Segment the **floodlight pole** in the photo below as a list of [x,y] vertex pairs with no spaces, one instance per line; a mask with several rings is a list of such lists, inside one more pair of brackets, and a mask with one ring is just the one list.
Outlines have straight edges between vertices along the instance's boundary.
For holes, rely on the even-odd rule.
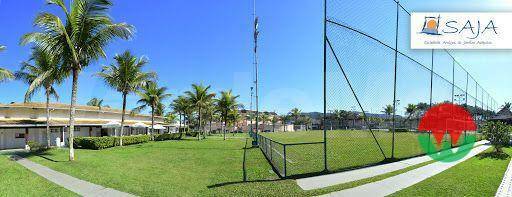
[[326,99],[327,101],[326,94],[326,84],[327,86],[326,79],[326,68],[327,70],[326,61],[326,36],[327,38],[326,31],[326,19],[327,21],[326,15],[327,9],[326,11],[327,4],[327,0],[324,0],[324,19],[323,23],[324,27],[323,44],[323,135],[324,163],[324,171],[328,171],[327,160],[327,145],[326,138],[327,140],[326,116],[326,112],[327,108],[326,107],[327,104]]
[[249,115],[250,119],[250,134],[253,135],[254,135],[253,126],[253,105],[252,107],[253,103],[253,91],[254,87],[251,86],[250,89],[250,111]]
[[258,135],[259,117],[259,101],[258,82],[258,71],[257,52],[257,44],[259,32],[258,31],[258,19],[256,15],[256,0],[253,0],[253,8],[254,28],[254,57],[255,77],[255,82],[254,80],[255,86],[255,95],[256,115],[256,123],[255,127],[256,133],[255,137],[256,145],[258,144],[258,138],[257,133]]

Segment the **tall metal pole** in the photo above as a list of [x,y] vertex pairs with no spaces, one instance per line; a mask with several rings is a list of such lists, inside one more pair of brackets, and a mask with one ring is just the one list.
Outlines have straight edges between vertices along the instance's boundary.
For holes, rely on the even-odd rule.
[[394,73],[393,92],[393,107],[392,126],[392,147],[391,158],[394,158],[395,142],[395,138],[396,122],[395,118],[396,114],[396,93],[397,73],[397,66],[398,46],[398,36],[399,8],[399,1],[396,1],[396,23],[395,42],[395,47],[394,66]]
[[323,106],[323,127],[324,153],[324,171],[328,171],[327,160],[327,143],[326,141],[327,137],[326,131],[327,133],[326,124],[326,112],[327,108],[326,107],[327,104],[326,99],[327,101],[326,94],[326,68],[327,70],[326,61],[326,33],[326,14],[327,0],[324,0],[324,28],[323,43],[324,47],[323,52]]
[[253,126],[253,105],[252,107],[253,103],[253,88],[251,85],[250,90],[250,112],[249,116],[250,120],[250,135],[254,135]]
[[256,123],[255,127],[256,131],[256,144],[258,144],[258,140],[257,133],[258,135],[259,117],[259,101],[258,82],[258,71],[257,52],[257,44],[259,32],[258,29],[258,18],[256,15],[256,0],[253,0],[253,8],[254,28],[254,56],[255,76],[255,82],[254,80],[255,86],[255,95],[256,115]]

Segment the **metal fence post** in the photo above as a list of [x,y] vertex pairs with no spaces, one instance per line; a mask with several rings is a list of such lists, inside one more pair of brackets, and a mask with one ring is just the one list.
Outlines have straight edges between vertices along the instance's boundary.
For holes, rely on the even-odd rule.
[[283,159],[284,157],[283,163],[284,173],[284,177],[288,176],[287,175],[287,170],[286,155],[286,144],[283,144]]
[[392,127],[392,143],[391,158],[394,158],[395,142],[395,138],[396,122],[395,118],[396,114],[396,93],[397,73],[397,67],[398,47],[398,39],[399,19],[399,1],[397,0],[396,3],[396,17],[395,46],[394,51],[395,49],[394,62],[394,72],[393,93],[393,113],[392,122],[393,120]]
[[324,32],[323,43],[324,47],[323,52],[323,78],[323,106],[323,138],[324,142],[323,146],[324,152],[324,171],[328,170],[327,162],[327,158],[326,151],[327,153],[326,130],[326,124],[325,126],[326,120],[326,111],[327,107],[326,106],[327,104],[326,99],[327,101],[326,94],[326,84],[327,86],[326,77],[326,68],[327,70],[326,61],[326,52],[327,48],[326,43],[326,36],[327,38],[326,32],[326,28],[327,0],[324,0]]
[[273,159],[273,155],[272,157],[273,153],[272,155],[273,152],[272,141],[270,141],[270,159],[272,162]]

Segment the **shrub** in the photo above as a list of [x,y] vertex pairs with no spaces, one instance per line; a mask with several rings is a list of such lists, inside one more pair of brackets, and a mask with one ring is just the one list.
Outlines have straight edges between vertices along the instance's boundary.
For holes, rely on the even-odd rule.
[[395,132],[409,132],[409,130],[405,128],[395,128]]
[[183,135],[183,133],[172,133],[170,134],[157,134],[154,136],[154,140],[157,141],[174,140],[181,140]]
[[[120,142],[119,141],[120,137],[106,136],[102,137],[78,137],[74,138],[74,145],[76,148],[89,149],[99,150],[101,149],[110,148],[115,146],[119,146]],[[123,136],[123,145],[127,145],[143,143],[149,142],[150,138],[150,136],[146,135],[137,135],[135,136]]]
[[[134,136],[123,136],[123,145],[130,145],[134,144],[145,143],[150,141],[150,136],[148,135],[136,135]],[[117,138],[117,144],[115,145],[119,145],[119,137],[115,137]]]
[[193,131],[189,131],[191,132],[187,132],[186,135],[186,136],[197,137],[197,136],[199,132]]
[[510,135],[511,127],[507,125],[504,123],[497,121],[498,122],[491,121],[484,124],[483,129],[483,134],[487,140],[491,141],[490,142],[494,147],[496,152],[502,153],[501,149],[509,144],[510,140]]
[[47,148],[46,146],[42,145],[39,143],[35,141],[28,141],[27,144],[30,148],[30,151],[33,152],[38,152],[46,150]]

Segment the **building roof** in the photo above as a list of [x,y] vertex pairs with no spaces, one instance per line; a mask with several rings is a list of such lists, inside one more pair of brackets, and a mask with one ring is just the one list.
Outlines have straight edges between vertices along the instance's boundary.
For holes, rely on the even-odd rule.
[[[31,120],[27,119],[0,119],[0,127],[24,127],[31,126],[35,127],[46,126],[46,120],[36,119]],[[74,122],[78,126],[99,126],[107,124],[110,120],[85,119],[78,119]],[[56,119],[51,119],[50,122],[50,126],[65,126],[69,125],[69,120],[60,119],[54,120]],[[125,125],[127,126],[131,126],[140,122],[150,127],[151,123],[147,121],[141,121],[125,120]],[[160,123],[154,122],[156,123],[154,124],[162,124]]]
[[512,111],[511,113],[510,109],[506,108],[502,108],[496,115],[496,116],[493,117],[492,120],[512,120]]
[[[31,102],[29,103],[16,103],[4,104],[0,104],[0,108],[24,108],[41,109],[45,109],[46,107],[46,103],[35,102]],[[101,112],[119,113],[120,115],[123,111],[119,109],[115,109],[107,107],[103,107],[102,106],[101,111],[99,107],[94,106],[76,105],[76,110],[86,111]],[[69,110],[70,106],[69,104],[57,103],[50,103],[50,108],[53,109]],[[151,115],[141,114],[137,114],[137,116],[144,116],[148,117]],[[126,114],[130,114],[131,112],[130,110],[126,110]]]

